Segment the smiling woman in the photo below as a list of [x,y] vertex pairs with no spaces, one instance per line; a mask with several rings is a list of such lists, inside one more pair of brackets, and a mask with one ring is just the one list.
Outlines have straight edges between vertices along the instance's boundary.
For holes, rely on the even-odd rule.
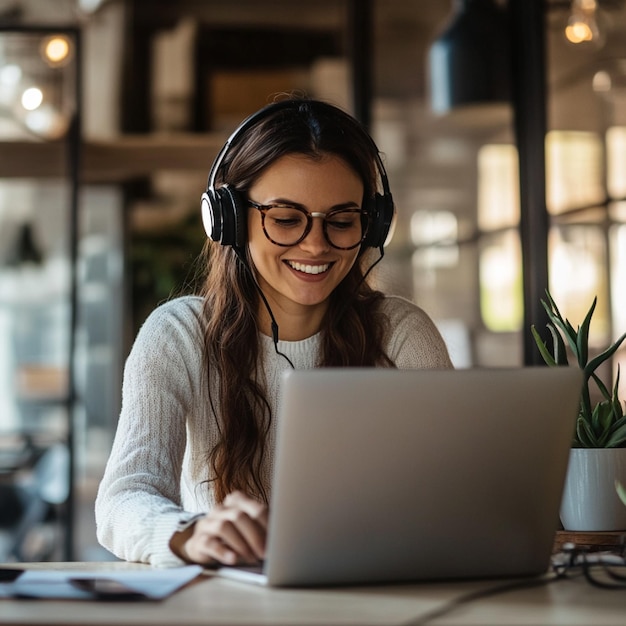
[[115,440],[96,504],[98,535],[102,544],[123,559],[159,564],[256,562],[264,556],[272,471],[281,373],[286,369],[343,366],[449,368],[451,364],[445,344],[429,316],[411,302],[373,290],[366,281],[369,270],[381,259],[395,209],[378,149],[363,127],[343,110],[318,100],[288,99],[274,103],[244,121],[228,140],[212,167],[201,207],[208,238],[201,257],[206,273],[200,295],[175,299],[155,309],[140,331],[125,368],[122,411]]
[[[354,171],[339,157],[332,155],[318,159],[297,155],[286,155],[268,167],[249,190],[249,196],[261,201],[261,206],[272,207],[265,213],[250,211],[248,215],[248,251],[257,275],[259,285],[271,306],[284,339],[301,340],[317,332],[328,308],[330,295],[349,272],[358,257],[357,247],[363,238],[361,223],[360,207],[363,197],[363,183]],[[266,314],[261,319],[261,330],[271,336],[271,321]],[[347,244],[339,247],[332,242]]]

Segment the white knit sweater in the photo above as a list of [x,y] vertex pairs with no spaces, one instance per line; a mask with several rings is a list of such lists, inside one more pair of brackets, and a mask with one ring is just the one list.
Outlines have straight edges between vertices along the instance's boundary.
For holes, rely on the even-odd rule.
[[[98,539],[103,546],[124,560],[146,562],[158,566],[179,566],[182,562],[169,550],[169,541],[179,524],[197,513],[209,511],[214,504],[209,478],[208,453],[217,442],[217,430],[211,412],[202,355],[203,340],[199,321],[202,305],[201,298],[189,296],[173,300],[157,308],[142,326],[126,363],[123,383],[122,408],[112,449],[98,493],[95,509]],[[452,366],[444,342],[430,318],[417,306],[399,297],[386,297],[382,308],[389,319],[390,332],[385,342],[386,352],[398,368],[448,368]],[[281,372],[290,367],[285,358],[277,355],[271,337],[262,336],[266,396],[274,417],[278,406],[278,386]],[[277,348],[288,357],[297,369],[314,368],[318,358],[321,338],[319,334],[300,341],[280,341]],[[269,436],[268,455],[263,471],[262,481],[269,487],[272,468],[276,422],[274,418]],[[216,398],[217,380],[211,380],[211,390]]]

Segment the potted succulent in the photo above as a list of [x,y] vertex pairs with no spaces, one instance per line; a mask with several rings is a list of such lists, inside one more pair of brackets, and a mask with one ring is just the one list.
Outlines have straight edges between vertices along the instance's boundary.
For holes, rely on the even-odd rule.
[[598,368],[612,356],[626,338],[626,332],[598,356],[590,358],[589,341],[589,329],[598,298],[595,298],[581,325],[577,329],[562,316],[550,293],[546,291],[547,301],[541,301],[549,319],[548,327],[552,340],[552,350],[548,348],[534,326],[530,329],[544,361],[550,366],[569,366],[568,352],[574,357],[583,374],[579,413],[576,422],[561,509],[561,520],[566,530],[581,531],[609,531],[626,529],[626,509],[621,502],[615,484],[626,484],[626,416],[618,394],[620,373],[618,366],[614,384],[608,387],[598,375]]

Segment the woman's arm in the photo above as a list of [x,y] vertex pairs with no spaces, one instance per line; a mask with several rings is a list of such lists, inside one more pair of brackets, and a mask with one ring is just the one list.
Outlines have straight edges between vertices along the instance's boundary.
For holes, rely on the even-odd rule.
[[423,310],[413,303],[405,299],[396,296],[386,297],[383,303],[384,309],[389,321],[388,336],[386,349],[389,356],[398,368],[422,368],[445,369],[453,367],[446,345],[439,331],[432,320]]
[[201,344],[197,346],[197,322],[191,308],[170,303],[154,312],[146,321],[139,333],[125,366],[122,399],[122,408],[112,449],[96,500],[97,537],[103,546],[124,560],[146,562],[156,565],[178,565],[182,561],[169,549],[169,541],[181,522],[193,516],[193,512],[185,512],[181,506],[180,479],[186,443],[186,418],[193,405],[201,361]]

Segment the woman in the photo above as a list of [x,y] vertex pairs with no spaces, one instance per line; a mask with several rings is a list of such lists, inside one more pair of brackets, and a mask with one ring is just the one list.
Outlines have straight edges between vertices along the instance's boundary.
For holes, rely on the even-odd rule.
[[[155,309],[141,328],[125,367],[122,409],[115,440],[95,504],[99,541],[121,559],[165,565],[253,562],[263,559],[272,473],[279,374],[288,367],[365,366],[428,368],[447,368],[452,366],[444,342],[429,317],[415,305],[399,297],[387,297],[368,286],[365,276],[381,255],[394,210],[385,172],[374,142],[355,119],[330,104],[311,100],[291,99],[274,103],[244,121],[227,142],[213,165],[202,201],[203,219],[209,237],[203,253],[207,273],[201,295],[177,298]],[[377,192],[379,177],[383,193]]]

